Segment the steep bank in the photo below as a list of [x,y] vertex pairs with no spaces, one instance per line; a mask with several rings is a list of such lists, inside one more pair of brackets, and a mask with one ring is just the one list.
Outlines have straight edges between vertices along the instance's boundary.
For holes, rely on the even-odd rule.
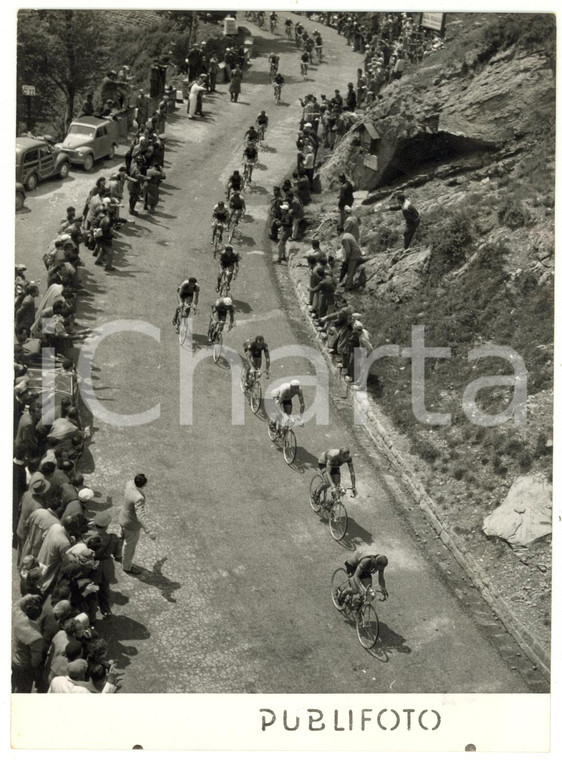
[[[550,481],[552,477],[553,275],[554,256],[554,22],[551,16],[451,15],[444,47],[385,89],[376,104],[363,113],[333,154],[325,156],[320,173],[324,189],[336,189],[338,172],[345,170],[368,196],[357,210],[362,222],[361,244],[369,257],[366,289],[350,295],[376,345],[410,346],[412,325],[425,325],[425,345],[451,348],[451,358],[426,362],[425,406],[428,410],[452,414],[449,426],[427,426],[413,415],[409,358],[383,359],[372,365],[367,385],[371,395],[394,428],[393,438],[442,512],[459,544],[485,567],[504,598],[532,628],[535,636],[548,649],[550,630],[550,536],[516,549],[499,538],[485,538],[482,521],[503,501],[515,479],[523,475]],[[468,360],[469,351],[491,345],[508,346],[523,359],[525,372],[519,371],[519,380],[527,383],[524,425],[511,420],[489,427],[476,424],[463,411],[462,397],[470,383],[484,375],[514,375],[511,363],[497,357]],[[410,251],[399,248],[403,226],[401,213],[391,208],[390,196],[400,187],[419,210],[423,221]],[[327,252],[339,248],[334,196],[324,192],[314,227]],[[489,415],[509,408],[513,388],[497,384],[477,394],[478,407]],[[361,127],[368,119],[379,136],[366,148]],[[376,170],[364,163],[366,153],[377,158]]]

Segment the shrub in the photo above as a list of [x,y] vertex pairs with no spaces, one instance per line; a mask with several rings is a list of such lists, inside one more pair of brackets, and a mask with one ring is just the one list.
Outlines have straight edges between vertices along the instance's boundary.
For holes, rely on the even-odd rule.
[[527,471],[531,466],[533,461],[531,456],[528,452],[524,452],[519,459],[519,465],[522,471]]
[[417,440],[412,447],[412,451],[427,462],[432,463],[438,459],[440,455],[440,450],[430,442],[421,440]]
[[457,480],[462,480],[466,471],[465,468],[461,467],[457,467],[453,472],[453,477]]
[[430,263],[430,278],[434,279],[440,277],[465,262],[467,249],[473,241],[473,229],[471,220],[465,212],[457,211],[442,225],[434,227],[429,233],[429,241],[432,252]]
[[508,227],[513,230],[525,226],[529,223],[530,219],[529,213],[520,200],[516,199],[511,196],[507,196],[502,202],[498,210],[498,220],[500,224]]

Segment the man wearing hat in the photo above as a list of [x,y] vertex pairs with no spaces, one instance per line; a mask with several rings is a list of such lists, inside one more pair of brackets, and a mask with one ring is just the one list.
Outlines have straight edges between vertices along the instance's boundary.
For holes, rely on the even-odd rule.
[[111,521],[111,514],[109,510],[105,510],[93,516],[88,535],[98,537],[101,541],[101,547],[96,553],[99,563],[93,578],[94,582],[98,587],[98,600],[100,611],[103,617],[111,615],[110,601],[110,584],[115,582],[115,568],[113,558],[121,562],[121,544],[117,535],[109,533],[107,529]]
[[19,517],[16,533],[18,544],[18,550],[17,561],[19,566],[26,534],[24,527],[31,516],[33,512],[44,507],[43,496],[49,490],[49,485],[46,479],[42,475],[35,479],[30,486],[29,490],[24,493],[21,501]]
[[77,499],[70,500],[67,504],[62,515],[62,519],[74,515],[81,515],[88,516],[88,504],[94,496],[93,490],[87,487],[84,487],[78,490]]
[[79,514],[62,518],[62,522],[53,524],[47,531],[37,558],[39,563],[45,566],[43,573],[42,589],[43,593],[47,593],[54,582],[61,563],[72,544],[72,538],[81,538],[81,520]]
[[145,94],[144,89],[141,88],[137,96],[135,104],[137,110],[136,113],[136,119],[138,127],[140,128],[145,125],[148,119],[149,113],[149,109],[150,105],[149,100]]

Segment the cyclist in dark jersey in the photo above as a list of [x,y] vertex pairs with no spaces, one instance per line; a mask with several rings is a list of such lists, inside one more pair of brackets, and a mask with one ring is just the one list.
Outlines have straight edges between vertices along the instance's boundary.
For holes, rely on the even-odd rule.
[[384,571],[388,563],[388,558],[384,555],[369,553],[364,549],[360,549],[355,552],[350,561],[344,562],[349,578],[349,587],[340,594],[339,602],[341,605],[348,596],[353,596],[352,602],[357,601],[364,593],[364,589],[373,583],[373,575],[378,572],[378,582],[385,600],[388,596],[385,582]]
[[245,202],[239,192],[233,190],[232,196],[229,203],[230,213],[230,220],[231,222],[235,214],[239,221],[246,210]]
[[200,288],[195,277],[191,277],[183,282],[177,290],[178,294],[178,305],[176,309],[172,324],[176,326],[176,332],[179,332],[179,316],[182,305],[186,305],[193,306],[194,313],[197,306]]
[[216,292],[220,292],[220,285],[223,273],[226,270],[232,270],[232,279],[236,279],[239,269],[239,265],[240,259],[239,254],[235,253],[231,245],[226,245],[220,256],[219,267],[217,282]]
[[269,376],[270,358],[268,347],[263,336],[259,335],[252,340],[246,340],[244,344],[244,351],[249,363],[246,369],[244,380],[246,386],[248,385],[250,369],[260,369],[262,361],[262,351],[265,358],[266,362],[265,373],[267,378]]
[[240,174],[239,170],[235,170],[228,180],[226,195],[228,200],[232,191],[241,192],[244,186],[244,182],[243,178]]
[[244,137],[247,144],[252,143],[256,143],[259,139],[259,132],[255,129],[254,125],[251,125],[246,132]]
[[224,201],[220,200],[213,208],[212,221],[212,236],[211,243],[214,243],[215,236],[217,229],[218,224],[220,223],[226,226],[228,219],[229,213]]

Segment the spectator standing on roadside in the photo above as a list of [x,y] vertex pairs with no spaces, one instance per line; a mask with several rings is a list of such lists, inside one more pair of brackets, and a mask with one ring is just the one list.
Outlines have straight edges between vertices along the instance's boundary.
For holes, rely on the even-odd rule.
[[213,54],[209,62],[208,70],[209,78],[209,82],[210,92],[215,92],[216,90],[217,77],[219,69],[219,62],[216,54]]
[[352,207],[354,200],[352,184],[343,173],[339,175],[340,189],[338,201],[339,217],[339,224],[338,231],[343,231],[343,229],[345,218],[345,207],[347,206]]
[[113,556],[121,562],[121,549],[118,537],[114,534],[106,531],[111,521],[111,514],[107,509],[96,514],[92,519],[93,527],[88,535],[99,537],[102,546],[96,551],[96,558],[99,563],[94,573],[93,579],[98,588],[98,601],[101,614],[104,618],[111,614],[110,599],[110,584],[115,582],[115,570]]
[[41,668],[44,652],[44,642],[39,627],[39,620],[42,609],[42,600],[40,596],[28,594],[14,604],[13,617],[12,642],[12,693],[31,693],[34,682],[39,682],[41,674]]
[[346,232],[341,237],[342,246],[344,253],[344,259],[340,275],[340,284],[345,280],[345,290],[350,291],[353,287],[353,280],[355,272],[362,257],[362,252],[360,247],[355,238],[350,233]]
[[354,89],[353,83],[349,82],[348,85],[348,89],[346,97],[346,106],[349,111],[354,112],[357,104],[357,97],[356,93]]
[[404,250],[408,249],[415,233],[420,223],[421,219],[418,211],[406,197],[404,193],[396,193],[396,199],[400,205],[406,225],[404,232]]
[[349,233],[354,237],[358,244],[360,242],[360,221],[358,217],[354,214],[350,206],[345,206],[344,209],[345,216],[344,227],[344,232]]
[[238,97],[241,92],[242,71],[236,66],[235,66],[232,71],[230,79],[229,90],[230,94],[230,98],[232,102],[238,102]]
[[144,126],[148,120],[150,104],[149,100],[145,94],[144,89],[140,89],[136,99],[135,105],[137,110],[136,115],[136,119],[138,127],[140,128]]
[[280,186],[273,186],[273,196],[270,202],[269,225],[269,236],[271,240],[277,242],[278,238],[279,221],[282,215],[281,208],[283,201],[283,199]]
[[141,574],[141,570],[133,565],[133,559],[136,547],[140,537],[141,529],[153,540],[157,539],[155,532],[148,527],[145,504],[146,500],[143,489],[148,482],[146,476],[141,473],[135,476],[133,480],[128,481],[126,485],[124,503],[119,516],[119,520],[123,541],[123,571],[129,574]]
[[289,208],[289,202],[285,202],[280,205],[281,216],[280,214],[279,224],[280,236],[278,246],[278,261],[279,263],[287,261],[286,247],[286,243],[291,234],[292,226],[292,221]]

